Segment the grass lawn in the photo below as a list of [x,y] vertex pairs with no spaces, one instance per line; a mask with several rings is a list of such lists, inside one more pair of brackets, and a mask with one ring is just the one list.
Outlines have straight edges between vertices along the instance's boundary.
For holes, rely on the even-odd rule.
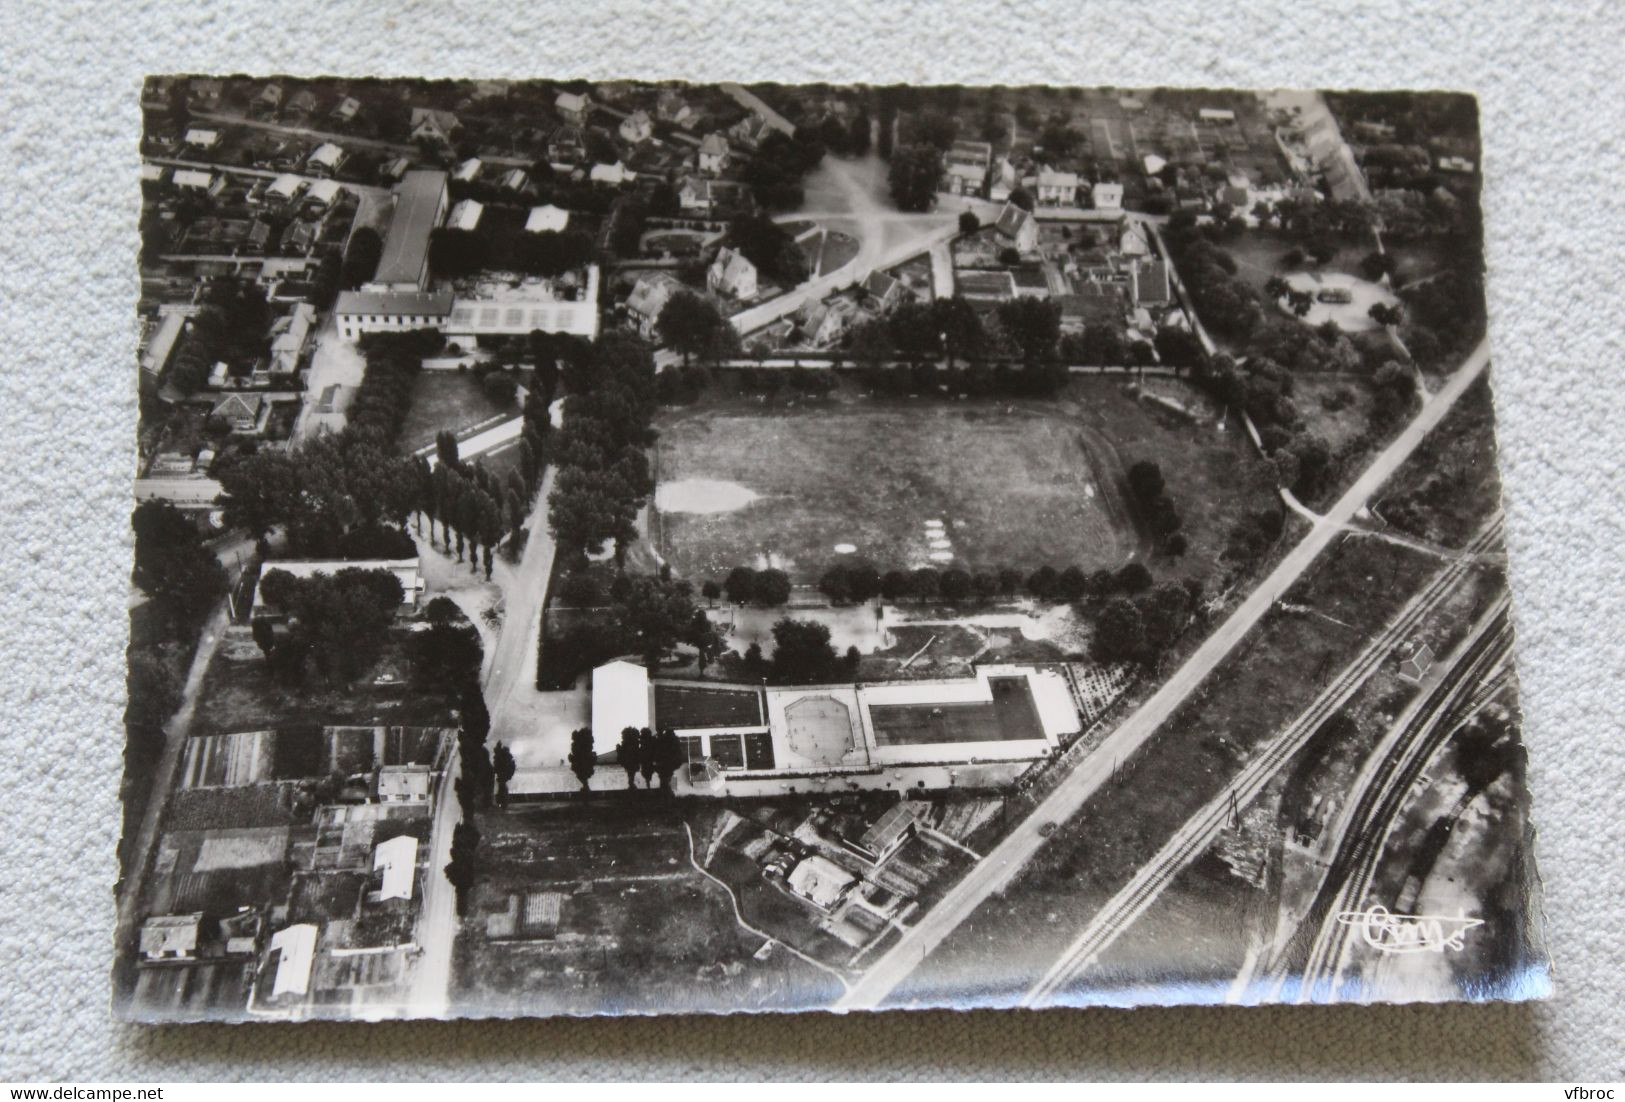
[[1310,259],[1291,266],[1284,265],[1284,256],[1295,248],[1302,248],[1301,243],[1277,230],[1265,228],[1249,230],[1232,239],[1220,242],[1217,247],[1231,254],[1237,262],[1237,276],[1261,293],[1266,282],[1274,275],[1284,276],[1294,271],[1340,272],[1361,277],[1360,261],[1375,248],[1374,242],[1364,238],[1341,241],[1338,250],[1325,264],[1317,265]]
[[[1127,882],[1185,820],[1219,792],[1254,748],[1299,714],[1320,691],[1322,680],[1338,671],[1440,566],[1438,559],[1376,540],[1355,538],[1339,543],[1285,596],[1284,604],[1307,606],[1322,615],[1274,611],[1122,771],[1118,782],[1093,797],[1073,819],[1059,825],[1053,838],[1003,894],[988,901],[951,935],[893,997],[937,1002],[969,984],[992,1001],[1019,994],[1060,955],[1083,921]],[[1112,988],[1157,981],[1164,970],[1201,977],[1213,970],[1216,950],[1212,938],[1169,939],[1131,972],[1093,973],[1085,977],[1090,986]],[[1245,949],[1242,923],[1230,920],[1236,960]],[[1008,949],[1018,943],[1029,948],[1018,956]],[[1119,970],[1134,965],[1118,957]]]
[[480,426],[516,415],[520,411],[515,404],[500,405],[488,398],[473,373],[461,371],[426,370],[419,373],[415,382],[411,404],[398,439],[398,446],[402,452],[410,453],[432,444],[438,432],[449,430],[461,437]]
[[[882,569],[956,565],[978,569],[1054,565],[1116,566],[1136,551],[1139,542],[1113,479],[1101,479],[1083,427],[1056,404],[861,399],[824,408],[767,408],[748,402],[668,413],[659,421],[658,478],[664,485],[703,480],[740,485],[757,497],[731,512],[678,512],[662,507],[657,527],[660,550],[689,578],[720,578],[736,565],[780,566],[801,582],[811,582],[840,557],[835,545],[849,544]],[[934,546],[925,526],[940,520],[945,547]],[[947,548],[951,561],[930,557]]]
[[[777,946],[756,960],[765,941],[737,923],[727,891],[694,868],[678,806],[659,794],[639,794],[606,799],[553,801],[480,816],[481,871],[454,949],[453,999],[466,1010],[497,1015],[639,1011],[791,1009],[826,1003],[837,994],[833,980]],[[553,928],[518,927],[510,937],[493,936],[489,918],[502,915],[518,896],[520,916],[532,893],[553,893],[558,910]]]

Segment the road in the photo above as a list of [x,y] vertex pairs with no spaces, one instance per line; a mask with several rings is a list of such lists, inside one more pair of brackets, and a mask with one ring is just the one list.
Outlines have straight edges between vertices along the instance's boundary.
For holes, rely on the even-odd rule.
[[1127,762],[1254,628],[1387,479],[1403,463],[1489,365],[1488,339],[1475,348],[1444,387],[1425,401],[1420,410],[1347,491],[1162,686],[1068,775],[1008,836],[908,930],[834,1006],[839,1010],[876,1008],[918,964],[990,896],[1006,887],[1045,842],[1045,830],[1072,817],[1110,778],[1114,763]]
[[[1469,559],[1451,561],[1433,577],[1292,722],[1268,742],[1255,750],[1244,768],[1226,788],[1181,826],[1156,855],[1089,921],[1056,963],[1029,990],[1023,1002],[1030,1007],[1054,1002],[1110,944],[1141,916],[1187,865],[1210,849],[1233,819],[1236,809],[1248,807],[1277,775],[1286,770],[1323,724],[1340,710],[1436,607],[1445,600],[1466,576]],[[1489,545],[1502,537],[1499,515],[1474,540],[1474,546]]]
[[164,726],[166,738],[161,758],[151,780],[152,788],[138,832],[127,878],[119,885],[115,944],[122,948],[135,946],[135,931],[140,919],[139,905],[163,813],[171,796],[182,749],[188,737],[198,699],[206,674],[230,621],[229,599],[223,597],[205,622],[183,687],[180,707]]
[[802,284],[769,301],[736,314],[729,320],[741,335],[751,333],[829,294],[862,281],[873,271],[894,266],[952,239],[958,232],[958,213],[903,213],[883,201],[874,189],[880,186],[875,161],[828,157],[810,192],[822,184],[830,185],[819,197],[827,196],[824,210],[814,205],[780,217],[781,221],[813,220],[855,235],[860,243],[858,254],[842,268]]
[[[503,591],[504,618],[483,688],[494,734],[500,731],[521,697],[534,690],[534,675],[544,595],[556,550],[547,522],[547,504],[555,474],[551,467],[545,472],[527,523],[530,534],[519,563],[511,568],[499,562],[496,576]],[[455,750],[437,792],[431,847],[417,934],[422,951],[414,972],[411,1008],[415,1016],[445,1017],[448,1011],[452,953],[457,929],[455,894],[441,871],[450,859],[451,836],[460,816],[453,788],[460,769]]]

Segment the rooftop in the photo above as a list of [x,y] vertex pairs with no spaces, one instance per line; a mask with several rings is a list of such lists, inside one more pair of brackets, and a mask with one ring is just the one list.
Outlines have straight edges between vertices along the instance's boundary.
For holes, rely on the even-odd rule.
[[445,173],[433,170],[414,170],[406,173],[396,191],[396,203],[383,250],[373,281],[382,284],[416,284],[426,267],[430,233],[438,222],[446,181]]

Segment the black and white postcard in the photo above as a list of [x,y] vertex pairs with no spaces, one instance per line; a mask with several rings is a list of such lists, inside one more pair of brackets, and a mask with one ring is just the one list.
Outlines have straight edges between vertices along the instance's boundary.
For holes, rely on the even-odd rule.
[[1477,102],[1451,93],[306,78],[153,76],[141,91],[139,416],[114,1007],[133,1021],[346,1019],[972,1007],[1523,1000],[1550,992],[1519,706],[1489,366]]

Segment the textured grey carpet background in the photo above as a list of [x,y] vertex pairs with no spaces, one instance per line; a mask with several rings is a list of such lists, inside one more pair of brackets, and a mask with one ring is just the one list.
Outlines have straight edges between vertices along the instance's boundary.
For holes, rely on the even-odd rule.
[[[0,101],[5,146],[0,365],[0,602],[0,761],[0,1079],[387,1077],[1625,1077],[1621,899],[1620,725],[1625,585],[1618,566],[1625,389],[1621,351],[1621,14],[1604,2],[1361,3],[1121,4],[878,3],[492,3],[336,2],[97,4],[2,0],[7,40]],[[1487,155],[1491,317],[1523,681],[1558,996],[1539,1007],[1000,1013],[384,1025],[141,1029],[111,1023],[106,1011],[120,726],[133,381],[138,83],[143,73],[187,70],[449,76],[555,75],[917,81],[1449,87],[1480,93]]]

